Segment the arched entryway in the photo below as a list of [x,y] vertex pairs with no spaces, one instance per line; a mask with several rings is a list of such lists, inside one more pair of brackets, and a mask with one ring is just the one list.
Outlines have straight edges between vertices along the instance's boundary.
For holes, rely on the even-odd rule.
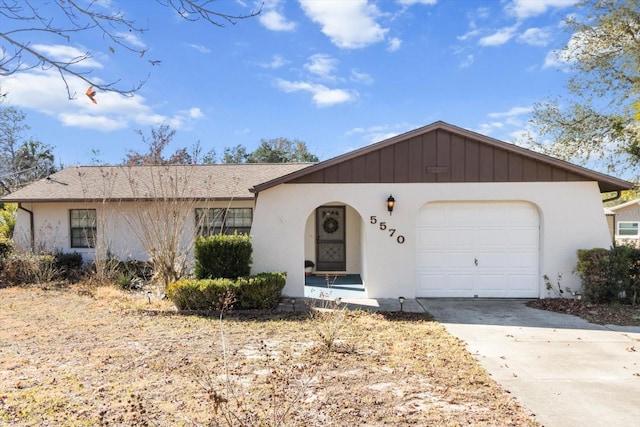
[[310,260],[314,265],[313,270],[305,275],[305,296],[317,297],[320,292],[324,296],[362,298],[366,298],[366,283],[363,274],[363,221],[361,215],[350,205],[338,202],[329,202],[316,207],[308,216],[305,228],[305,265]]

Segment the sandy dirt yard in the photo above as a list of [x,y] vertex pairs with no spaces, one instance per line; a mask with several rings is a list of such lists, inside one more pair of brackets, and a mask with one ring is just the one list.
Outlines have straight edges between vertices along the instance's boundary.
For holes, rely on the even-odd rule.
[[168,301],[149,302],[144,295],[132,295],[110,287],[90,288],[81,286],[69,288],[15,287],[0,289],[0,426],[264,426],[493,425],[537,425],[535,419],[494,382],[465,349],[463,343],[448,335],[441,326],[424,315],[401,313],[379,314],[338,310],[313,318],[308,311],[227,313],[221,323],[219,317],[178,314]]

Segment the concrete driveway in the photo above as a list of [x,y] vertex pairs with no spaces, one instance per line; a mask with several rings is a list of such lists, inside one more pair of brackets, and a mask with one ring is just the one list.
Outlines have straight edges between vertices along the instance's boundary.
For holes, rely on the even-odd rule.
[[528,308],[523,300],[497,300],[419,299],[418,302],[454,335],[467,343],[467,347],[496,381],[507,390],[545,426],[640,426],[640,328],[595,325],[577,317]]

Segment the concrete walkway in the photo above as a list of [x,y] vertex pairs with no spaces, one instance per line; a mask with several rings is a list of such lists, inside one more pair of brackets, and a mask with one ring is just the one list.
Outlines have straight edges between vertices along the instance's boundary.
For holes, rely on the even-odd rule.
[[534,413],[541,424],[548,427],[561,426],[640,426],[640,328],[594,325],[578,317],[529,308],[523,300],[472,300],[418,299],[418,303],[430,313],[453,335],[466,342],[469,350],[489,373],[525,407]]

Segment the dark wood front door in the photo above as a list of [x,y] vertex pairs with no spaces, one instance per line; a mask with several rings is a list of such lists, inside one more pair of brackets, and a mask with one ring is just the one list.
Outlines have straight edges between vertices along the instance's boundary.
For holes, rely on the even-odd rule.
[[346,271],[345,228],[346,223],[344,206],[323,206],[316,209],[316,233],[317,237],[316,252],[316,271]]

